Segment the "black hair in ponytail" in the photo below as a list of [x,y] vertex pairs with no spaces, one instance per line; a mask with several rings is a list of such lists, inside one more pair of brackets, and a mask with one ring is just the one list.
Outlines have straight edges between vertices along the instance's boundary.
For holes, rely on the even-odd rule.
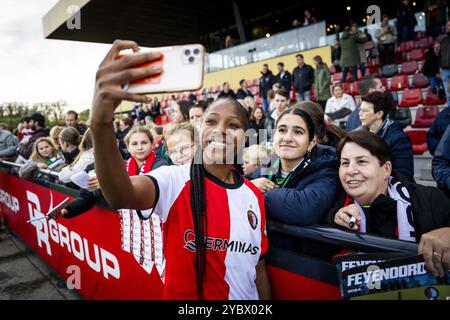
[[[206,276],[206,253],[205,240],[207,228],[207,210],[206,191],[204,179],[205,177],[205,173],[203,165],[203,153],[200,145],[197,145],[196,151],[190,169],[190,183],[191,205],[194,227],[195,238],[196,256],[195,266],[196,274],[197,295],[199,299],[203,299],[203,287]],[[246,110],[237,100],[228,98],[226,99],[220,99],[220,101],[226,100],[235,106],[239,117],[242,121],[244,131],[248,129],[249,125],[249,121]],[[201,136],[200,138],[195,141],[201,141]]]

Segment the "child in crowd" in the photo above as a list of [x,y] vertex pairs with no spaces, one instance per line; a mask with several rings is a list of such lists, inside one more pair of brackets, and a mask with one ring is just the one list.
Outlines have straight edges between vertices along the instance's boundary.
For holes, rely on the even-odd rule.
[[82,137],[78,131],[78,130],[73,127],[65,127],[59,134],[58,141],[59,139],[59,144],[67,165],[71,165],[78,156],[80,152],[79,145],[81,141]]
[[169,131],[166,133],[167,139],[167,145],[168,153],[174,165],[183,165],[191,162],[194,155],[194,128],[191,123],[185,122],[187,123],[181,123],[170,127]]
[[[19,173],[19,177],[26,179],[32,177],[38,169],[47,169],[53,171],[60,171],[65,165],[64,159],[57,149],[53,144],[51,139],[48,136],[37,139],[33,147],[33,151],[30,158],[25,165],[20,168]],[[35,178],[49,178],[42,174],[38,173]]]
[[[261,167],[269,162],[272,152],[268,147],[261,145],[255,144],[243,150],[243,169],[244,177],[250,180],[255,178],[258,174],[257,170],[261,168]],[[254,176],[255,172],[257,174]]]

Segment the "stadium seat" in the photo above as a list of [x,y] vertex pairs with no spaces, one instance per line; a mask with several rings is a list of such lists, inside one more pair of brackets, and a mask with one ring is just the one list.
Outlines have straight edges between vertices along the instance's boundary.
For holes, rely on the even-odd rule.
[[417,47],[419,48],[426,49],[432,46],[433,44],[433,38],[431,37],[428,37],[420,39],[417,42]]
[[414,50],[415,46],[415,45],[414,41],[406,41],[408,42],[403,42],[401,45],[401,50],[405,52],[408,52]]
[[425,88],[429,86],[429,81],[427,77],[421,73],[417,73],[413,75],[412,87],[417,88]]
[[332,75],[336,73],[336,69],[334,65],[332,63],[329,67],[329,71],[331,75],[332,73]]
[[424,105],[442,105],[447,103],[446,99],[439,99],[439,97],[435,94],[433,92],[431,88],[428,88],[426,96],[426,98],[423,102]]
[[408,76],[403,74],[401,75],[397,75],[392,78],[391,83],[388,90],[391,91],[398,91],[406,89],[409,85],[408,78]]
[[401,107],[413,107],[418,105],[423,102],[421,101],[423,100],[422,96],[421,89],[410,89],[406,88],[403,92],[402,100],[398,106]]
[[388,83],[386,78],[382,77],[383,78],[379,78],[379,79],[382,83],[386,90],[388,89]]
[[351,94],[352,96],[356,96],[360,95],[359,92],[358,86],[358,82],[354,82],[356,83],[353,83]]
[[344,91],[345,93],[350,95],[351,93],[351,87],[350,83],[343,83]]
[[425,153],[428,149],[426,137],[426,130],[408,130],[410,131],[405,131],[405,132],[408,136],[410,139],[413,146],[413,153],[417,155],[419,155]]
[[333,76],[333,82],[341,82],[342,80],[342,72],[338,72],[340,73],[334,73]]
[[399,49],[394,52],[394,63],[396,64],[400,64],[404,62],[402,61],[406,60],[404,58],[404,52]]
[[398,68],[396,64],[392,64],[390,65],[386,65],[382,67],[382,76],[388,78],[389,78],[397,74],[398,74]]
[[423,60],[425,58],[424,49],[420,48],[419,49],[415,49],[410,52],[410,55],[409,60],[416,60],[414,61]]
[[369,50],[373,49],[377,47],[376,43],[372,41],[367,41],[369,42],[364,43],[364,47],[366,51]]
[[375,57],[377,58],[367,59],[367,62],[366,67],[380,67],[380,59],[379,57]]
[[409,108],[398,108],[395,110],[394,119],[395,121],[399,123],[402,127],[402,128],[406,128],[407,126],[411,125],[412,119],[411,112]]
[[402,63],[401,68],[401,74],[407,75],[416,73],[418,70],[418,66],[417,61],[410,61]]
[[416,118],[413,125],[411,126],[414,128],[427,128],[431,127],[432,123],[439,113],[439,107],[437,106],[423,106],[418,109],[416,114]]
[[366,72],[370,75],[374,74],[379,75],[380,73],[380,69],[379,67],[371,66],[372,67],[368,67]]

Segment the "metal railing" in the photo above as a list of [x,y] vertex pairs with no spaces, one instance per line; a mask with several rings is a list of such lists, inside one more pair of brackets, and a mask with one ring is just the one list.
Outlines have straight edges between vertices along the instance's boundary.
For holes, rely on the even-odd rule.
[[[38,172],[43,174],[53,176],[51,177],[57,178],[59,177],[59,173],[58,172],[47,169],[42,169],[38,168],[37,170]],[[20,168],[24,166],[24,164],[21,164],[9,161],[4,160],[0,160],[0,164],[5,165],[11,167]]]

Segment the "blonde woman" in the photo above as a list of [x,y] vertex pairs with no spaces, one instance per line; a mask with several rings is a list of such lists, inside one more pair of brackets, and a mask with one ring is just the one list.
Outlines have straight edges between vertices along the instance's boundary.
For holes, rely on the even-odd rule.
[[[37,169],[48,169],[54,171],[58,171],[62,169],[65,165],[64,159],[57,149],[54,145],[50,137],[42,137],[37,140],[33,146],[33,150],[30,158],[24,166],[20,168],[19,173],[19,177],[26,179],[32,177]],[[42,175],[36,175],[37,179],[43,177]]]

